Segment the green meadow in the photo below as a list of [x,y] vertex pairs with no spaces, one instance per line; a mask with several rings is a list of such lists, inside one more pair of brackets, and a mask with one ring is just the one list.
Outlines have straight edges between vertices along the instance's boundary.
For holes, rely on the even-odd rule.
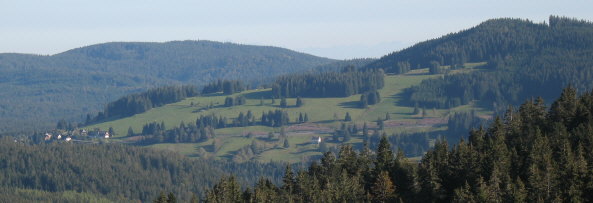
[[[403,90],[411,86],[419,84],[422,80],[433,77],[442,77],[442,75],[429,75],[427,69],[419,69],[400,75],[386,75],[385,80],[385,87],[379,91],[381,98],[380,103],[362,109],[357,106],[361,95],[339,98],[303,98],[305,105],[295,108],[296,98],[287,98],[288,108],[280,108],[280,99],[271,100],[271,89],[254,89],[232,95],[212,94],[189,98],[179,102],[152,109],[144,113],[86,127],[90,129],[98,128],[103,129],[114,128],[116,140],[125,137],[130,126],[136,133],[140,133],[144,124],[154,122],[164,122],[167,129],[177,126],[182,122],[187,123],[192,123],[202,115],[211,115],[224,116],[230,121],[238,116],[240,112],[246,113],[250,110],[258,120],[263,112],[267,112],[271,110],[281,109],[287,112],[292,123],[298,118],[300,112],[309,116],[309,122],[321,128],[328,129],[338,129],[346,113],[350,114],[354,123],[361,125],[365,122],[372,126],[378,118],[384,119],[387,113],[393,121],[410,122],[416,122],[423,118],[446,118],[451,112],[475,110],[480,113],[488,113],[488,110],[471,105],[462,106],[452,109],[430,109],[425,117],[413,114],[415,108],[401,104]],[[288,148],[283,148],[283,140],[271,141],[262,138],[269,132],[279,133],[280,129],[264,126],[249,126],[217,129],[215,141],[218,149],[213,149],[212,145],[213,139],[200,143],[170,143],[156,144],[148,146],[159,149],[174,151],[190,157],[204,156],[204,150],[209,157],[220,158],[230,158],[239,150],[257,140],[265,145],[266,149],[251,158],[261,161],[280,160],[294,162],[302,161],[310,156],[321,155],[316,144],[310,144],[312,137],[317,136],[326,137],[331,135],[326,133],[310,132],[302,132],[298,130],[287,130],[287,138],[290,144]],[[440,130],[444,127],[418,126],[413,125],[404,127],[386,127],[385,132],[389,134],[399,132],[420,132]],[[224,107],[224,101],[227,96],[235,97],[240,95],[246,97],[246,104],[238,106]],[[477,71],[472,68],[481,64],[467,64],[466,68],[455,72]],[[349,142],[356,143],[362,142],[359,138],[355,137]],[[246,136],[249,132],[258,135],[250,138]],[[337,144],[327,143],[328,148]]]

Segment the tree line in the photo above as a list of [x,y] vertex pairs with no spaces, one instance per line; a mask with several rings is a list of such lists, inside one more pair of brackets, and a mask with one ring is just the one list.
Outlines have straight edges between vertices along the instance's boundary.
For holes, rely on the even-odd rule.
[[[202,115],[196,119],[195,123],[188,123],[182,122],[177,126],[170,129],[166,129],[165,123],[152,122],[143,125],[141,133],[137,134],[134,133],[131,127],[128,130],[128,136],[134,136],[138,135],[142,136],[139,143],[143,144],[166,143],[193,143],[202,142],[215,137],[216,136],[215,129],[234,127],[244,127],[257,125],[261,125],[273,127],[280,127],[288,125],[290,123],[290,119],[286,111],[278,110],[273,111],[271,110],[267,112],[262,112],[262,115],[258,122],[255,115],[250,110],[246,113],[240,112],[238,116],[229,122],[227,118],[222,116],[210,115]],[[293,123],[304,123],[309,121],[309,117],[307,113],[299,113],[299,116],[295,119]]]
[[227,94],[228,95],[241,92],[248,89],[248,88],[242,81],[238,80],[224,80],[218,79],[217,81],[209,83],[208,85],[204,86],[202,90],[202,94],[207,94],[212,93],[223,92],[223,94]]
[[384,74],[382,70],[357,71],[349,69],[345,69],[349,71],[337,72],[308,73],[279,76],[272,85],[272,93],[276,98],[291,97],[345,97],[374,90],[381,89],[384,85]]
[[200,94],[196,86],[190,85],[185,85],[183,86],[168,86],[155,88],[141,93],[127,95],[107,104],[103,112],[99,112],[97,116],[93,117],[89,114],[88,114],[85,122],[87,125],[93,123],[115,118],[126,117],[145,112],[153,108],[163,106],[163,105],[180,101],[188,97],[192,97]]
[[359,107],[362,108],[366,108],[370,105],[373,105],[379,103],[381,99],[379,92],[375,90],[371,91],[369,91],[361,94],[361,96],[359,102]]
[[[170,143],[195,143],[202,142],[215,137],[216,135],[213,127],[209,126],[205,127],[199,127],[192,123],[186,125],[183,121],[177,126],[170,129],[165,129],[164,123],[151,122],[153,123],[144,124],[141,134],[140,133],[141,139],[137,142],[140,144]],[[134,136],[133,132],[128,134],[128,136]]]
[[246,98],[242,95],[241,95],[234,97],[230,97],[230,96],[225,98],[225,101],[224,106],[227,107],[242,105],[244,105],[246,102]]

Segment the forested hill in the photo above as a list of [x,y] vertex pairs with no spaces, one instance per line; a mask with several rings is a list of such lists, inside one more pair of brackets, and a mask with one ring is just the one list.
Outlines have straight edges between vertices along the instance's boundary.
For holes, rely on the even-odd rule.
[[[37,191],[37,193],[47,192],[58,193],[64,192],[79,193],[83,192],[97,196],[104,196],[112,201],[119,202],[150,201],[156,192],[165,191],[171,191],[180,196],[180,202],[188,202],[192,195],[203,196],[207,188],[211,187],[220,177],[232,174],[242,183],[247,185],[262,177],[270,178],[279,182],[285,163],[265,163],[247,162],[239,164],[230,162],[205,159],[189,159],[178,154],[162,151],[156,151],[144,148],[114,144],[85,144],[75,143],[30,144],[26,141],[15,141],[10,137],[2,137],[0,143],[0,191],[22,190],[23,189]],[[16,202],[22,198],[30,198],[33,194],[17,193],[13,194],[0,195],[1,202]],[[64,202],[64,199],[59,198],[54,202]]]
[[387,72],[398,73],[419,67],[430,67],[432,73],[445,73],[449,70],[463,68],[463,64],[469,62],[487,62],[482,70],[464,74],[448,74],[443,77],[424,81],[419,85],[406,90],[409,105],[415,105],[428,108],[448,108],[468,104],[473,101],[478,101],[481,105],[501,112],[509,105],[518,105],[529,98],[540,96],[549,101],[555,99],[563,87],[571,85],[581,91],[593,88],[593,26],[591,22],[563,17],[550,16],[548,23],[533,23],[527,20],[511,19],[500,19],[490,20],[470,29],[418,44],[402,51],[390,54],[367,66],[367,68],[384,68]]
[[481,62],[508,57],[522,57],[528,55],[537,55],[544,54],[546,50],[555,49],[570,50],[591,49],[593,42],[593,26],[590,22],[562,17],[550,16],[548,23],[534,23],[528,20],[505,18],[488,20],[472,28],[443,36],[439,38],[422,42],[408,48],[387,55],[369,64],[366,68],[383,68],[386,72],[399,73],[401,68],[405,69],[406,66],[412,69],[429,67],[433,61],[443,65],[461,65],[467,62]]
[[131,74],[135,76],[145,74],[150,77],[169,79],[182,82],[203,83],[219,78],[232,79],[249,79],[307,70],[334,61],[326,58],[322,58],[277,47],[244,45],[209,41],[175,41],[164,43],[147,43],[137,42],[100,44],[71,50],[50,57],[58,63],[63,61],[61,65],[76,69],[83,69],[93,71],[102,71]]
[[[207,41],[175,41],[163,43],[122,42],[101,44],[84,47],[49,56],[18,54],[0,54],[0,117],[0,132],[17,131],[26,128],[53,125],[58,118],[75,119],[86,113],[101,110],[104,104],[126,94],[158,86],[184,83],[196,85],[202,85],[219,78],[230,79],[240,78],[245,81],[260,80],[267,77],[312,69],[318,66],[336,62],[336,60],[318,57],[281,48],[265,46],[255,46]],[[19,126],[16,130],[14,126]]]

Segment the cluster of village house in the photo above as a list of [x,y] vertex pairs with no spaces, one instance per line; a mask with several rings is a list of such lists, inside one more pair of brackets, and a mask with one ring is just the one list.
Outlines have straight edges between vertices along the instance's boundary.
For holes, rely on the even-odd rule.
[[[63,140],[67,142],[68,142],[72,141],[72,137],[75,136],[89,137],[87,136],[102,138],[109,139],[111,136],[108,131],[95,130],[93,131],[88,131],[84,129],[79,129],[81,130],[71,131],[72,132],[64,131],[58,131],[51,133],[45,133],[44,141],[59,140]],[[53,135],[57,134],[57,136]]]

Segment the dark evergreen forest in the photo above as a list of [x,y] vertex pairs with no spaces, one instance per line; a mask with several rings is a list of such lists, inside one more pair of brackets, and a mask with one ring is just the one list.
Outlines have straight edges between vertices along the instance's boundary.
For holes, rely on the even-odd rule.
[[[114,200],[124,201],[120,199],[150,201],[157,194],[162,191],[170,191],[180,196],[179,200],[183,202],[188,201],[194,194],[198,196],[205,195],[206,189],[212,187],[215,182],[224,175],[233,174],[242,185],[255,182],[260,175],[278,182],[284,167],[280,164],[274,163],[260,163],[248,162],[240,164],[223,161],[200,159],[190,159],[177,154],[164,151],[156,151],[127,145],[107,144],[57,143],[32,145],[20,142],[14,142],[11,137],[0,138],[0,188],[5,188],[0,191],[10,191],[14,189],[31,189],[56,193],[67,191],[80,192],[94,194]],[[18,194],[0,197],[19,199]],[[23,193],[26,197],[32,197],[33,193]]]
[[450,69],[458,69],[468,62],[488,62],[480,69],[468,74],[447,74],[442,78],[426,80],[419,85],[408,89],[406,95],[409,105],[417,105],[428,108],[449,108],[470,103],[477,100],[483,106],[503,112],[507,105],[518,105],[530,97],[540,96],[547,100],[554,100],[561,88],[570,85],[582,91],[593,88],[591,81],[593,75],[593,42],[593,23],[564,17],[551,16],[548,22],[536,24],[527,20],[511,19],[497,19],[487,21],[473,28],[424,42],[386,56],[370,64],[367,68],[382,68],[388,73],[402,73],[410,69],[431,67],[431,73],[440,73],[439,68],[446,66]]
[[272,90],[273,94],[276,98],[287,97],[345,97],[369,91],[380,89],[384,86],[384,74],[382,70],[356,71],[352,65],[350,67],[341,72],[308,73],[300,74],[292,74],[278,77],[275,83],[272,84]]

